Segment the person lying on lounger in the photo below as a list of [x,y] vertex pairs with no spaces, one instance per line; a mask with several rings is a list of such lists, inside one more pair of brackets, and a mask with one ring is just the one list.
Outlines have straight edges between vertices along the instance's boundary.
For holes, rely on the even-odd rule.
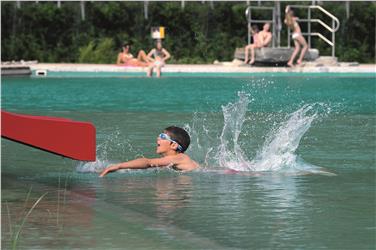
[[121,51],[118,55],[117,61],[117,65],[126,66],[138,66],[145,67],[149,65],[150,63],[146,54],[143,50],[140,50],[138,53],[137,58],[134,58],[132,54],[130,52],[131,45],[127,43],[125,43],[122,48],[122,53]]

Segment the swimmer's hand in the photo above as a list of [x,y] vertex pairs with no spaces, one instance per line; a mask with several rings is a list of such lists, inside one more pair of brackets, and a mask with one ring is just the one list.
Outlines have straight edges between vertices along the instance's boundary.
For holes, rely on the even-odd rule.
[[110,172],[115,171],[119,169],[119,167],[116,163],[116,165],[111,165],[107,167],[100,173],[99,177],[103,177]]

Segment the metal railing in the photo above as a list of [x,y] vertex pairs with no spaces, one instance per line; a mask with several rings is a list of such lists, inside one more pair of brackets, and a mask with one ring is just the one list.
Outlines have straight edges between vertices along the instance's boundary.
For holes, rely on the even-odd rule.
[[[308,30],[308,31],[304,33],[302,31],[302,35],[308,36],[308,45],[310,49],[311,47],[311,38],[312,36],[316,36],[320,38],[332,47],[332,57],[335,57],[335,32],[339,29],[340,23],[337,17],[336,17],[326,10],[320,6],[314,5],[307,6],[301,5],[292,5],[289,7],[291,7],[295,9],[299,9],[306,8],[307,10],[307,19],[299,19],[296,21],[301,22],[307,22]],[[311,16],[311,12],[313,9],[317,9],[332,19],[331,27],[319,19],[312,19]],[[313,23],[318,23],[323,27],[330,32],[331,32],[331,40],[330,40],[326,37],[320,33],[316,32],[311,32],[311,24]],[[290,47],[290,29],[288,29],[288,47]]]

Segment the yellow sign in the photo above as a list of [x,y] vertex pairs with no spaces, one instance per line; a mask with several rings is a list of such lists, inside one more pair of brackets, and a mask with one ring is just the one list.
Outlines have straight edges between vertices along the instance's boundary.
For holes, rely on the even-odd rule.
[[151,35],[153,39],[164,39],[165,37],[165,27],[161,27],[163,26],[159,27],[152,27],[151,30]]

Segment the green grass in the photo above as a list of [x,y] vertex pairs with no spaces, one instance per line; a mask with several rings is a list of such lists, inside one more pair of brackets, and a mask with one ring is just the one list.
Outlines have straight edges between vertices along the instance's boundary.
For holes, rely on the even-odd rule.
[[[12,235],[11,248],[13,249],[17,249],[17,246],[20,236],[21,233],[25,223],[32,212],[38,204],[48,193],[49,192],[46,192],[35,201],[33,205],[28,211],[24,217],[23,217],[21,222],[17,229],[13,232],[12,233],[11,225],[10,214],[8,206],[7,206],[9,222],[10,227]],[[25,201],[25,206],[29,198],[31,191],[31,187],[30,189],[27,196],[27,197]]]

